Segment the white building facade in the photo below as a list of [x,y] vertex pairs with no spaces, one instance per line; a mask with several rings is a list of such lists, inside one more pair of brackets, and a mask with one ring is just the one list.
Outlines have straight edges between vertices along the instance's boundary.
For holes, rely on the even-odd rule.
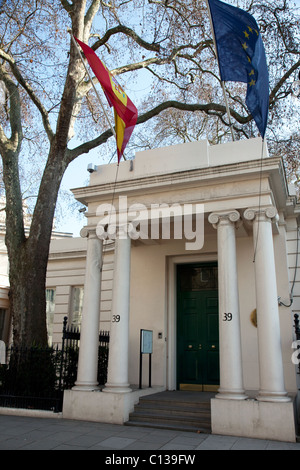
[[[134,161],[100,167],[91,175],[89,187],[74,189],[75,198],[88,207],[87,226],[81,231],[87,246],[80,356],[77,382],[73,390],[65,394],[64,413],[66,417],[102,420],[108,422],[125,422],[140,392],[132,386],[139,383],[140,330],[150,330],[153,335],[152,371],[152,390],[144,388],[142,393],[152,393],[158,390],[205,390],[216,391],[211,403],[212,417],[212,432],[217,433],[289,440],[295,439],[295,406],[297,402],[297,366],[292,362],[293,315],[300,306],[297,296],[297,268],[298,208],[295,196],[290,194],[281,158],[269,157],[259,138],[210,147],[206,141],[191,143],[138,153]],[[90,394],[97,389],[96,368],[97,331],[110,328],[110,347],[107,383],[101,392]],[[110,269],[110,290],[100,288],[108,282],[108,265]],[[291,290],[294,298],[291,306],[290,298]]]
[[[298,367],[295,360],[294,314],[300,312],[298,256],[298,224],[299,208],[296,197],[287,183],[281,158],[270,157],[260,138],[209,147],[206,140],[137,153],[134,161],[98,166],[87,187],[73,190],[76,199],[87,206],[87,224],[81,231],[82,239],[52,239],[47,278],[52,343],[60,343],[63,318],[68,315],[70,323],[82,323],[77,381],[73,390],[65,391],[63,416],[67,418],[119,423],[125,423],[141,395],[166,390],[210,391],[214,393],[211,403],[211,428],[213,433],[291,441],[295,441],[298,416]],[[143,387],[139,390],[140,330],[150,331],[152,336],[152,388],[148,387],[147,373],[143,379]],[[97,382],[98,329],[111,331],[107,382],[101,391]]]

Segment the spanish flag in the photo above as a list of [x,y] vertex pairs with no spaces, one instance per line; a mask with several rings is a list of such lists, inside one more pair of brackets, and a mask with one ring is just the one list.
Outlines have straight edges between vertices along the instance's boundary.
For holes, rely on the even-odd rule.
[[96,77],[101,85],[110,106],[114,107],[115,121],[115,126],[117,145],[118,161],[119,163],[126,146],[130,138],[137,121],[138,112],[135,106],[114,77],[90,47],[75,37],[74,38],[80,46],[88,62]]

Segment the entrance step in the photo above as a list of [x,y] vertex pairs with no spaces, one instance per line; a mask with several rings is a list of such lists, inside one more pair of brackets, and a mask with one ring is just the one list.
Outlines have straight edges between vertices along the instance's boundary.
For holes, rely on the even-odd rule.
[[139,403],[135,406],[134,411],[130,414],[129,419],[125,424],[129,426],[138,426],[177,430],[204,433],[211,433],[211,414],[210,399],[215,394],[198,392],[171,391],[169,392],[163,392],[146,396],[140,398]]

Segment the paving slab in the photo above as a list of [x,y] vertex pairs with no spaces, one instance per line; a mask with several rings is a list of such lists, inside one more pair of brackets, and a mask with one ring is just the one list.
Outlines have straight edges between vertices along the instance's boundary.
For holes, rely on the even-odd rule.
[[140,427],[136,428],[130,428],[125,426],[100,423],[93,423],[86,421],[77,421],[54,418],[42,418],[4,415],[0,415],[0,450],[100,450],[114,455],[122,455],[122,451],[128,455],[143,451],[148,452],[155,451],[155,455],[181,451],[181,454],[197,454],[201,451],[208,450],[245,450],[249,451],[264,450],[300,450],[300,443],[293,443],[229,436],[224,436],[208,434]]

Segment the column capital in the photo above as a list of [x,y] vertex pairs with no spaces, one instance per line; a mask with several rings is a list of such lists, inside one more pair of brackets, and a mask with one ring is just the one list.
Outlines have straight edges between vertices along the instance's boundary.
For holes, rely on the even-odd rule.
[[249,208],[244,211],[244,218],[249,221],[253,221],[256,219],[260,221],[266,221],[270,222],[279,220],[278,219],[278,214],[276,208],[272,206],[267,206],[269,207],[255,208]]
[[102,240],[110,240],[114,241],[119,238],[120,239],[125,239],[130,238],[131,223],[116,224],[114,223],[112,224],[108,224],[104,226],[99,224],[95,230],[95,232],[97,237]]
[[130,237],[130,224],[128,223],[122,223],[115,226],[115,229],[116,239],[117,237],[122,239]]
[[96,228],[92,227],[84,226],[80,231],[80,236],[83,238],[99,238],[96,233]]
[[222,223],[223,225],[228,224],[233,224],[239,221],[240,217],[239,211],[235,210],[229,210],[231,211],[226,211],[214,212],[209,215],[208,220],[216,229],[219,223]]

